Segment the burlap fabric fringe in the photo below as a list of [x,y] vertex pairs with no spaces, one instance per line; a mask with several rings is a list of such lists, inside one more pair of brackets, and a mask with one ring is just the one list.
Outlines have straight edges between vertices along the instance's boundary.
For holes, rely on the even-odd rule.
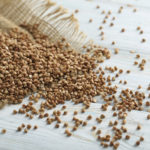
[[19,26],[19,25],[24,23],[32,25],[35,24],[39,24],[38,28],[40,32],[48,36],[51,42],[56,42],[62,38],[65,38],[67,42],[71,45],[71,47],[77,51],[83,51],[82,47],[88,43],[90,41],[84,33],[79,30],[79,25],[77,20],[74,16],[73,14],[68,14],[67,10],[53,2],[49,0],[0,0],[0,16],[1,14],[0,21],[0,29],[4,30],[8,30],[9,28]]

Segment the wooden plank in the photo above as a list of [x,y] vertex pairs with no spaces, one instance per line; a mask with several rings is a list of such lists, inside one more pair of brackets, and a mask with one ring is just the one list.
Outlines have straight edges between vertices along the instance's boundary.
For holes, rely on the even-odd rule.
[[[150,70],[149,66],[150,62],[150,52],[149,48],[150,42],[150,21],[149,17],[150,11],[150,2],[147,0],[99,0],[88,1],[84,0],[55,0],[60,4],[72,11],[79,8],[79,12],[76,16],[80,22],[81,28],[84,31],[96,42],[108,48],[112,51],[112,57],[110,60],[106,60],[102,65],[103,67],[108,66],[116,66],[125,70],[131,69],[131,74],[128,75],[125,73],[118,78],[114,83],[118,85],[120,89],[130,88],[131,89],[136,90],[138,85],[141,84],[142,88],[140,91],[146,92],[146,96],[149,94],[146,90],[150,80]],[[0,129],[5,127],[7,129],[7,133],[4,135],[0,134],[0,150],[29,150],[33,149],[40,150],[60,150],[64,149],[79,150],[89,150],[93,149],[96,150],[103,149],[98,141],[96,141],[96,137],[95,133],[91,131],[91,127],[95,125],[102,130],[102,134],[110,133],[112,132],[108,124],[109,121],[114,119],[112,115],[111,107],[109,107],[109,111],[103,112],[100,109],[102,103],[103,103],[102,99],[97,98],[98,103],[92,104],[91,108],[84,113],[85,114],[79,113],[77,117],[82,118],[84,121],[90,113],[93,117],[93,118],[88,124],[85,128],[79,128],[79,130],[73,133],[73,136],[69,138],[64,135],[64,130],[65,130],[62,126],[58,129],[54,128],[55,124],[47,125],[44,119],[41,120],[37,118],[30,120],[20,115],[13,116],[12,113],[13,109],[17,109],[19,107],[17,106],[6,107],[2,110],[0,110]],[[146,118],[148,113],[145,111],[133,111],[129,113],[127,120],[127,124],[128,132],[132,137],[130,141],[121,140],[119,150],[132,150],[134,149],[139,150],[143,149],[145,150],[149,150],[150,144],[150,129],[149,131],[150,122]],[[69,122],[69,130],[71,130],[72,124],[73,111],[76,110],[81,111],[82,105],[74,105],[67,101],[67,107],[68,115],[62,117],[63,122]],[[20,133],[16,132],[16,128],[22,123],[28,124],[29,123],[33,125],[37,124],[40,128],[36,131],[31,130],[28,134]],[[100,32],[98,28],[106,15],[101,15],[101,13],[104,9],[107,13],[110,9],[112,13],[105,26],[103,24],[105,35],[105,40],[101,41],[99,36]],[[143,57],[148,61],[145,67],[145,70],[141,72],[138,67],[134,66],[133,63],[135,60],[135,56],[138,52],[141,56],[140,62]],[[104,113],[106,117],[103,122],[99,126],[94,119],[102,113]],[[144,136],[145,140],[139,147],[135,147],[134,144],[140,136]],[[142,30],[144,31],[144,35],[140,35],[138,31],[136,31],[137,26],[141,26]],[[118,84],[119,80],[127,80],[129,84],[125,85],[120,85]],[[118,55],[113,55],[113,50],[116,46],[120,51]],[[109,27],[109,25],[112,21],[111,20],[115,15],[116,19],[114,22],[114,27]],[[142,128],[139,132],[135,131],[137,124],[141,124]],[[118,14],[118,10],[120,6],[123,6],[124,8],[121,14]],[[125,33],[120,33],[120,30],[123,28],[127,29]],[[146,38],[146,43],[141,43],[142,38]],[[116,41],[116,45],[112,46],[111,43],[113,40]],[[137,52],[131,55],[130,50],[134,50]],[[88,22],[90,18],[94,18],[92,23]],[[96,5],[100,4],[100,9],[96,9]],[[127,7],[127,3],[133,5],[133,7]],[[137,8],[137,12],[133,13],[133,8]],[[61,108],[61,106],[57,106],[57,110]],[[49,113],[53,113],[50,110]],[[25,104],[27,101],[25,99]],[[147,98],[144,100],[148,100]]]

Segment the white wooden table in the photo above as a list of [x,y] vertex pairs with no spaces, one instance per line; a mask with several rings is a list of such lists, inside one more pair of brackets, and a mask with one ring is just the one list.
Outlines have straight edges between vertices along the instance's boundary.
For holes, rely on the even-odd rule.
[[[112,50],[112,56],[110,60],[106,60],[101,66],[116,66],[125,70],[131,70],[130,74],[123,73],[114,83],[120,87],[120,90],[126,88],[135,89],[135,91],[140,83],[143,88],[139,91],[144,91],[148,96],[149,92],[146,89],[150,81],[150,13],[150,0],[55,0],[59,4],[73,12],[75,9],[79,9],[79,13],[74,15],[78,18],[82,30],[97,43]],[[83,114],[79,113],[76,117],[84,119],[90,114],[94,117],[85,128],[79,128],[79,130],[74,132],[72,137],[65,137],[63,123],[59,129],[54,128],[55,124],[47,125],[44,119],[41,120],[37,118],[30,120],[20,115],[12,115],[13,109],[17,109],[19,105],[15,106],[7,107],[0,111],[0,129],[4,128],[8,129],[5,135],[0,134],[0,150],[63,150],[67,149],[74,150],[92,150],[90,149],[98,150],[103,149],[98,141],[96,141],[96,136],[94,132],[91,132],[91,127],[95,125],[102,130],[102,134],[111,133],[110,127],[107,126],[108,122],[112,119],[113,121],[111,107],[109,107],[109,111],[105,112],[106,118],[101,125],[96,125],[95,118],[102,113],[100,109],[102,102],[100,98],[97,98],[98,102],[93,104],[90,109]],[[147,112],[131,111],[127,118],[127,123],[128,133],[131,137],[130,141],[121,140],[119,150],[150,150],[150,121],[146,120]],[[71,121],[74,110],[81,110],[82,106],[80,105],[73,105],[71,102],[67,102],[68,115],[62,117],[63,122],[67,121],[70,125],[68,129],[71,129],[72,125]],[[104,9],[107,13],[110,9],[112,13],[106,24],[103,25],[105,34],[105,40],[101,41],[100,32],[98,29],[105,15],[100,15]],[[39,127],[37,131],[31,130],[27,135],[22,132],[16,132],[16,129],[21,123],[35,125],[36,123]],[[133,65],[136,54],[141,54],[140,62],[142,58],[147,60],[144,71],[140,71],[138,67]],[[145,140],[139,147],[135,147],[134,143],[138,140],[140,136],[144,136]],[[128,80],[128,85],[118,85],[119,80]],[[118,55],[113,55],[113,50],[116,46],[120,51]],[[144,32],[141,36],[136,29],[139,25]],[[113,27],[109,27],[112,17],[116,17]],[[141,124],[142,128],[141,130],[135,132],[137,124]],[[118,14],[118,10],[120,6],[123,6],[124,8],[121,14]],[[124,33],[119,33],[122,28],[126,30]],[[146,39],[146,43],[141,43],[142,38]],[[127,7],[127,3],[133,5],[133,7]],[[137,12],[133,13],[133,8],[137,8]],[[89,18],[93,18],[93,22],[89,23]],[[135,54],[130,53],[131,49],[135,51]],[[96,9],[96,5],[100,5],[100,9]],[[117,43],[113,46],[111,45],[112,41]],[[60,109],[62,106],[58,106],[56,110]],[[23,103],[27,103],[26,99]]]

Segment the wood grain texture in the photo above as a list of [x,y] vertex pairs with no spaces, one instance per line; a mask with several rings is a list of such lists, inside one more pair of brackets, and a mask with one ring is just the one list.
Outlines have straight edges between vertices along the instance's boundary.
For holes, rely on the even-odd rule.
[[[150,13],[150,1],[146,0],[93,0],[89,1],[85,0],[54,0],[71,11],[74,12],[75,9],[79,9],[79,13],[75,14],[79,21],[81,26],[81,29],[96,42],[101,45],[108,48],[112,51],[112,56],[110,60],[106,60],[102,65],[103,67],[108,66],[116,66],[125,70],[131,70],[130,74],[123,73],[114,83],[119,86],[120,91],[122,89],[128,88],[136,90],[140,83],[142,87],[141,91],[145,92],[147,97],[149,93],[146,89],[150,81],[150,21],[149,17]],[[13,109],[17,109],[19,105],[15,106],[7,107],[0,111],[0,129],[6,128],[8,132],[4,135],[0,134],[0,150],[34,150],[32,149],[41,150],[63,150],[67,149],[76,150],[92,150],[90,149],[98,150],[103,149],[98,141],[97,142],[95,133],[91,131],[91,127],[95,125],[102,130],[102,134],[111,133],[111,129],[108,126],[108,122],[114,119],[112,116],[111,105],[108,112],[103,112],[100,109],[102,102],[101,98],[97,97],[97,103],[92,104],[91,108],[83,114],[79,113],[77,117],[84,119],[90,114],[94,117],[90,122],[89,120],[87,127],[83,128],[79,128],[79,130],[74,132],[72,137],[69,138],[65,136],[63,125],[58,129],[54,128],[55,124],[50,125],[46,125],[45,119],[41,120],[37,118],[30,120],[20,115],[12,115]],[[149,131],[150,122],[146,118],[148,112],[144,111],[131,111],[127,118],[127,124],[128,132],[132,137],[130,141],[121,140],[119,150],[150,150],[150,129]],[[70,102],[67,102],[67,107],[68,115],[62,117],[63,122],[69,122],[69,130],[72,126],[71,120],[73,115],[73,111],[76,110],[81,111],[82,105],[74,105]],[[39,127],[36,131],[32,130],[27,134],[16,132],[16,128],[22,123],[35,125],[36,123]],[[105,40],[101,41],[99,36],[100,32],[98,29],[105,16],[100,14],[103,10],[107,13],[110,9],[112,13],[107,21],[107,23],[103,25],[104,36]],[[138,61],[140,62],[142,58],[147,60],[144,71],[140,71],[138,67],[133,65],[137,52],[142,56]],[[97,125],[95,118],[103,113],[104,113],[106,117],[101,125]],[[135,147],[134,143],[138,140],[140,136],[144,136],[145,140],[139,147]],[[118,84],[119,80],[128,80],[128,85],[120,85]],[[141,26],[141,28],[144,32],[141,36],[137,30],[136,31],[137,26]],[[114,55],[113,51],[115,47],[120,49],[119,55]],[[114,23],[114,27],[109,27],[112,17],[116,17]],[[124,8],[121,14],[118,14],[118,10],[120,6],[123,6]],[[136,131],[137,124],[141,124],[142,128],[140,131]],[[122,28],[126,29],[126,33],[119,33]],[[146,38],[146,43],[141,43],[142,38]],[[137,8],[137,12],[133,13],[133,8]],[[92,23],[88,22],[90,18],[94,19]],[[129,53],[131,50],[135,50],[134,54]],[[96,9],[96,5],[100,5],[100,9]],[[113,46],[111,45],[112,41],[117,43]],[[127,4],[131,4],[133,7],[127,7]],[[61,108],[60,104],[56,109],[57,110]],[[23,102],[27,104],[27,99]]]

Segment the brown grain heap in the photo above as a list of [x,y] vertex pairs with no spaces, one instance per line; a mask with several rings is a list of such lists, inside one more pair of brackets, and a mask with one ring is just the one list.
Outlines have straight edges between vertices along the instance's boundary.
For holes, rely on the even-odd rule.
[[[64,39],[55,44],[49,42],[49,39],[38,31],[38,25],[31,26],[27,25],[21,25],[21,27],[25,29],[32,35],[33,39],[30,38],[27,34],[20,31],[16,28],[12,29],[7,33],[0,32],[0,42],[2,43],[0,47],[0,98],[1,106],[7,103],[10,104],[14,104],[21,103],[24,97],[30,94],[35,93],[39,93],[35,98],[34,95],[30,95],[30,100],[37,101],[41,97],[47,100],[42,104],[41,108],[45,108],[50,109],[54,107],[58,104],[63,104],[67,100],[71,100],[76,104],[81,102],[87,104],[93,101],[93,97],[100,94],[102,92],[115,92],[114,88],[109,88],[105,86],[105,83],[103,78],[103,74],[100,74],[98,78],[94,70],[98,66],[95,62],[95,55],[92,57],[86,54],[81,54],[76,52],[71,49]],[[19,113],[25,113],[21,109]]]

